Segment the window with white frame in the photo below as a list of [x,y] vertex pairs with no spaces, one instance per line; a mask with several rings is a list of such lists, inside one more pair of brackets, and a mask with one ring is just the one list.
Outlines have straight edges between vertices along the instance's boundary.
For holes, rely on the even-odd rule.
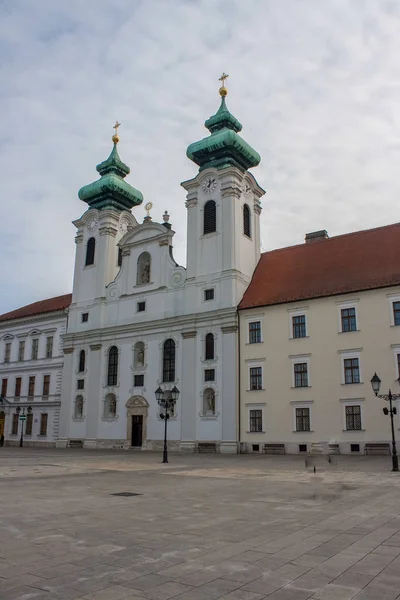
[[392,305],[393,311],[393,324],[396,326],[400,326],[400,301],[393,301]]
[[350,405],[345,405],[344,409],[345,411],[345,429],[349,431],[362,430],[362,425],[361,404],[352,404]]
[[53,336],[48,336],[46,339],[46,358],[51,358],[53,355],[53,340],[54,340]]
[[344,378],[344,384],[351,384],[360,383],[360,375],[359,358],[343,358]]
[[36,338],[32,339],[31,360],[37,360],[38,356],[39,339],[37,338]]
[[18,355],[18,361],[22,361],[24,360],[25,348],[25,341],[21,341],[19,342]]
[[7,342],[5,345],[4,360],[5,363],[9,363],[10,362],[11,352],[11,342]]
[[262,409],[250,409],[249,412],[249,431],[253,433],[254,432],[261,432],[263,431],[262,414]]
[[357,331],[357,324],[356,307],[346,307],[341,309],[341,332],[348,332]]
[[296,406],[295,409],[295,430],[298,432],[307,431],[311,431],[310,418],[310,412],[311,410],[309,406]]
[[295,362],[293,366],[294,372],[294,387],[308,387],[309,383],[308,382],[308,362]]
[[250,391],[251,390],[259,390],[263,389],[262,374],[262,367],[260,366],[253,366],[249,368]]
[[262,339],[261,338],[261,321],[252,321],[254,322],[249,322],[249,342],[250,344],[261,343]]
[[294,339],[307,337],[307,333],[306,314],[296,314],[291,316],[291,337]]

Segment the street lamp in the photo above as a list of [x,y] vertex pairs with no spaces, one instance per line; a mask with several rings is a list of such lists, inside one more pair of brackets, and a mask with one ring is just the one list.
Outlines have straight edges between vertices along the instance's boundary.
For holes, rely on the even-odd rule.
[[386,407],[383,408],[383,413],[386,415],[390,414],[391,421],[392,443],[392,471],[397,472],[399,471],[398,458],[397,454],[396,445],[394,422],[394,417],[397,413],[396,407],[392,405],[393,400],[397,400],[400,396],[399,394],[392,394],[390,388],[388,394],[379,395],[380,388],[381,384],[381,380],[376,373],[375,373],[371,380],[371,384],[374,392],[377,397],[385,400],[389,402],[389,409]]
[[[25,406],[22,410],[22,415],[18,418],[21,422],[21,431],[20,442],[19,446],[23,448],[23,438],[24,422],[25,422],[27,418],[25,414]],[[20,405],[16,409],[17,416],[18,415],[20,415],[21,409]],[[27,411],[28,415],[32,413],[32,409],[30,405],[27,409]]]
[[162,463],[168,463],[167,435],[167,423],[170,417],[169,410],[173,409],[178,399],[180,392],[175,385],[171,390],[162,390],[159,386],[155,392],[156,399],[160,407],[164,408],[164,414],[160,414],[160,418],[164,420],[165,425],[164,430],[164,437],[163,458]]

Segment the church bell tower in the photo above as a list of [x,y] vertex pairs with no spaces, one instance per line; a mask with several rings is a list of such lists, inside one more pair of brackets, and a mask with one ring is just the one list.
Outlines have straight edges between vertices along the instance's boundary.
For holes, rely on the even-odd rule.
[[260,155],[238,134],[242,129],[242,125],[229,110],[226,104],[227,89],[224,82],[228,76],[224,73],[220,79],[222,84],[219,90],[221,101],[218,111],[205,122],[205,127],[211,132],[209,136],[189,145],[187,152],[188,158],[198,165],[199,171],[196,177],[181,184],[187,192],[187,284],[192,283],[200,288],[215,285],[218,298],[218,308],[236,307],[250,281],[260,256],[260,232],[259,219],[261,211],[260,197],[265,193],[249,170],[260,163]]

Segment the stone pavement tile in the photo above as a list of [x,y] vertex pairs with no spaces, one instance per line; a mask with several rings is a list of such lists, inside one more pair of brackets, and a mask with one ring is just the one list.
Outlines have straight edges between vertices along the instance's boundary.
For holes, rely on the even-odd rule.
[[69,596],[67,592],[63,595],[51,594],[40,589],[28,586],[24,586],[10,590],[9,590],[1,594],[1,600],[75,600],[81,596],[76,590],[73,591],[69,590]]
[[353,570],[358,572],[375,576],[379,574],[385,567],[393,561],[393,556],[387,555],[373,554],[371,553],[358,562],[353,566]]
[[245,591],[242,589],[238,589],[227,594],[219,598],[218,600],[262,600],[266,596],[259,594],[252,592]]
[[[350,600],[354,598],[359,591],[359,589],[350,587],[334,585],[335,584],[329,584],[317,592],[312,596],[312,600]],[[376,600],[382,600],[377,597]]]
[[80,600],[122,600],[133,594],[132,591],[128,588],[121,586],[115,585],[103,589],[96,592],[90,593],[83,596],[80,596]]
[[314,573],[313,571],[309,571],[300,577],[296,579],[291,583],[299,589],[313,590],[313,593],[323,588],[331,582],[333,578],[329,575],[321,573]]
[[62,575],[76,572],[84,569],[85,567],[70,563],[66,563],[56,566],[54,566],[42,569],[35,569],[34,573],[38,576],[45,579],[49,579]]
[[269,555],[268,557],[254,563],[253,564],[254,567],[264,569],[262,570],[268,571],[276,569],[290,562],[288,559],[280,557],[273,555]]
[[308,566],[311,568],[316,566],[325,561],[326,561],[326,557],[322,557],[311,555],[307,553],[302,555],[291,561],[291,563],[300,566]]
[[250,550],[246,552],[245,552],[234,557],[235,561],[253,563],[268,557],[267,553],[260,552],[258,551]]
[[372,554],[383,554],[390,555],[394,557],[400,555],[400,547],[394,546],[381,545],[376,548],[372,551]]
[[350,568],[338,577],[332,581],[332,584],[345,586],[357,588],[360,590],[367,586],[374,578],[374,575],[369,574],[361,573],[355,570],[354,567],[350,567]]
[[24,586],[29,586],[44,580],[41,577],[29,574],[22,574],[21,576],[5,579],[0,579],[0,599],[3,591],[4,591]]
[[289,547],[283,549],[275,553],[274,556],[279,557],[286,558],[290,560],[295,559],[300,556],[319,547],[323,543],[318,541],[305,540]]
[[268,596],[268,600],[306,600],[312,597],[315,591],[311,590],[307,590],[294,587],[289,585],[280,589]]
[[234,561],[224,561],[212,567],[207,567],[206,570],[217,574],[217,576],[244,584],[259,578],[268,572],[268,571],[249,563],[241,563]]
[[157,574],[153,573],[138,577],[124,583],[126,587],[134,588],[136,590],[145,590],[159,586],[170,582],[170,578]]
[[216,565],[215,569],[211,570],[206,568],[196,571],[195,572],[175,579],[181,583],[186,584],[192,586],[200,586],[220,577],[221,574],[218,571],[218,565]]
[[181,584],[177,582],[168,582],[168,583],[146,590],[146,597],[150,600],[168,600],[193,589],[189,586]]
[[184,593],[178,596],[177,600],[218,600],[228,593],[238,589],[241,585],[236,582],[221,579],[217,579],[213,581]]
[[158,571],[158,574],[163,575],[172,579],[179,579],[184,576],[197,571],[204,569],[204,565],[196,561],[188,561],[183,563]]
[[387,588],[382,588],[378,586],[374,585],[369,585],[359,592],[352,600],[397,600],[398,596],[399,590],[391,590]]

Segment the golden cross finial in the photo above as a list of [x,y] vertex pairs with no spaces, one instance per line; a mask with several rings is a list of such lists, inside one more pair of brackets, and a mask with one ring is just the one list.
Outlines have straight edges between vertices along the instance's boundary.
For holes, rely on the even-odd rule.
[[224,72],[223,73],[219,79],[220,82],[221,80],[223,87],[225,84],[225,80],[230,76]]
[[112,141],[116,144],[119,142],[118,129],[119,128],[121,124],[117,121],[113,127],[115,130],[115,132],[113,136],[112,137]]
[[221,80],[221,86],[219,91],[221,96],[223,96],[223,97],[227,95],[227,89],[225,86],[225,80],[230,76],[224,72],[223,73],[219,79],[220,82]]

